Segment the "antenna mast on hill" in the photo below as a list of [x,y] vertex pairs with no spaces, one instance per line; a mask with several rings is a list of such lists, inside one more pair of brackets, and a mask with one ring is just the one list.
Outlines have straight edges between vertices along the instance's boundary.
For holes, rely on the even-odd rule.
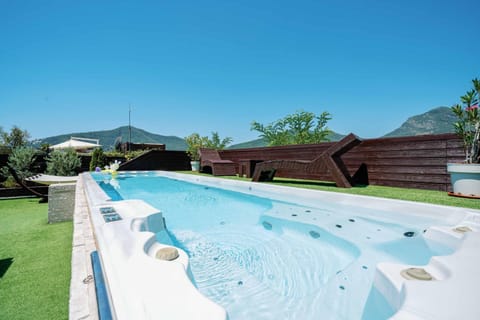
[[131,149],[131,106],[129,102],[129,138],[128,151],[132,150]]

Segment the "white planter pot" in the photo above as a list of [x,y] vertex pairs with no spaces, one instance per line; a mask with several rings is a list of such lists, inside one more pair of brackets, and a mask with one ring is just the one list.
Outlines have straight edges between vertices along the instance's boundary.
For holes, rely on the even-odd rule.
[[190,162],[191,164],[192,171],[199,171],[200,167],[200,161],[192,161]]
[[447,166],[447,170],[450,174],[451,178],[451,183],[453,188],[453,192],[459,194],[470,196],[480,196],[480,164],[466,164],[449,163]]

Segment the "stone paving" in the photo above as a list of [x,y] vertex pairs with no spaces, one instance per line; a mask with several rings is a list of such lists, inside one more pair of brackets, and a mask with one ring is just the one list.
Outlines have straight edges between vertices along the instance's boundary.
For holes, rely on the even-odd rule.
[[72,256],[72,269],[70,289],[69,312],[69,320],[75,320],[85,319],[92,320],[98,320],[98,314],[94,281],[90,255],[96,248],[94,235],[93,235],[87,202],[84,192],[82,176],[80,176],[76,184],[75,197],[75,207],[73,217],[73,222],[74,228],[73,233]]

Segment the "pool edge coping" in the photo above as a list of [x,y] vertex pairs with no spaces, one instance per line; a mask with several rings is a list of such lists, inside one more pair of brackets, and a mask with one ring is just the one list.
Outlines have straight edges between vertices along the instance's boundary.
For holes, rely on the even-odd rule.
[[76,185],[75,198],[75,207],[73,217],[72,253],[71,264],[71,275],[69,295],[69,319],[74,320],[82,319],[95,320],[99,320],[97,305],[97,301],[90,254],[97,249],[90,219],[89,209],[83,183],[83,177],[80,175]]

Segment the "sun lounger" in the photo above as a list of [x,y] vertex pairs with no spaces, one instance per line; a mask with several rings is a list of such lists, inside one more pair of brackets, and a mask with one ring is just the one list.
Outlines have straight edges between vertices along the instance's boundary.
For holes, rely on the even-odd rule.
[[24,189],[28,191],[34,195],[41,198],[39,202],[48,202],[48,194],[43,194],[31,188],[26,184],[24,180],[19,177],[17,173],[12,167],[7,164],[6,165],[6,166],[8,170],[17,183]]
[[201,171],[207,172],[211,171],[212,175],[216,176],[235,175],[236,173],[235,163],[233,161],[220,159],[221,158],[217,150],[204,148],[199,149],[200,159],[200,163]]
[[272,181],[277,170],[282,169],[286,169],[291,172],[308,173],[329,173],[338,187],[348,188],[351,187],[351,177],[340,156],[362,142],[356,135],[351,133],[336,143],[329,147],[319,156],[311,161],[299,160],[274,160],[261,162],[256,165],[252,181],[260,182],[261,181]]
[[64,183],[72,183],[77,181],[78,177],[79,176],[59,176],[43,174],[39,174],[34,176],[26,178],[25,181],[29,181],[47,185],[53,184]]

